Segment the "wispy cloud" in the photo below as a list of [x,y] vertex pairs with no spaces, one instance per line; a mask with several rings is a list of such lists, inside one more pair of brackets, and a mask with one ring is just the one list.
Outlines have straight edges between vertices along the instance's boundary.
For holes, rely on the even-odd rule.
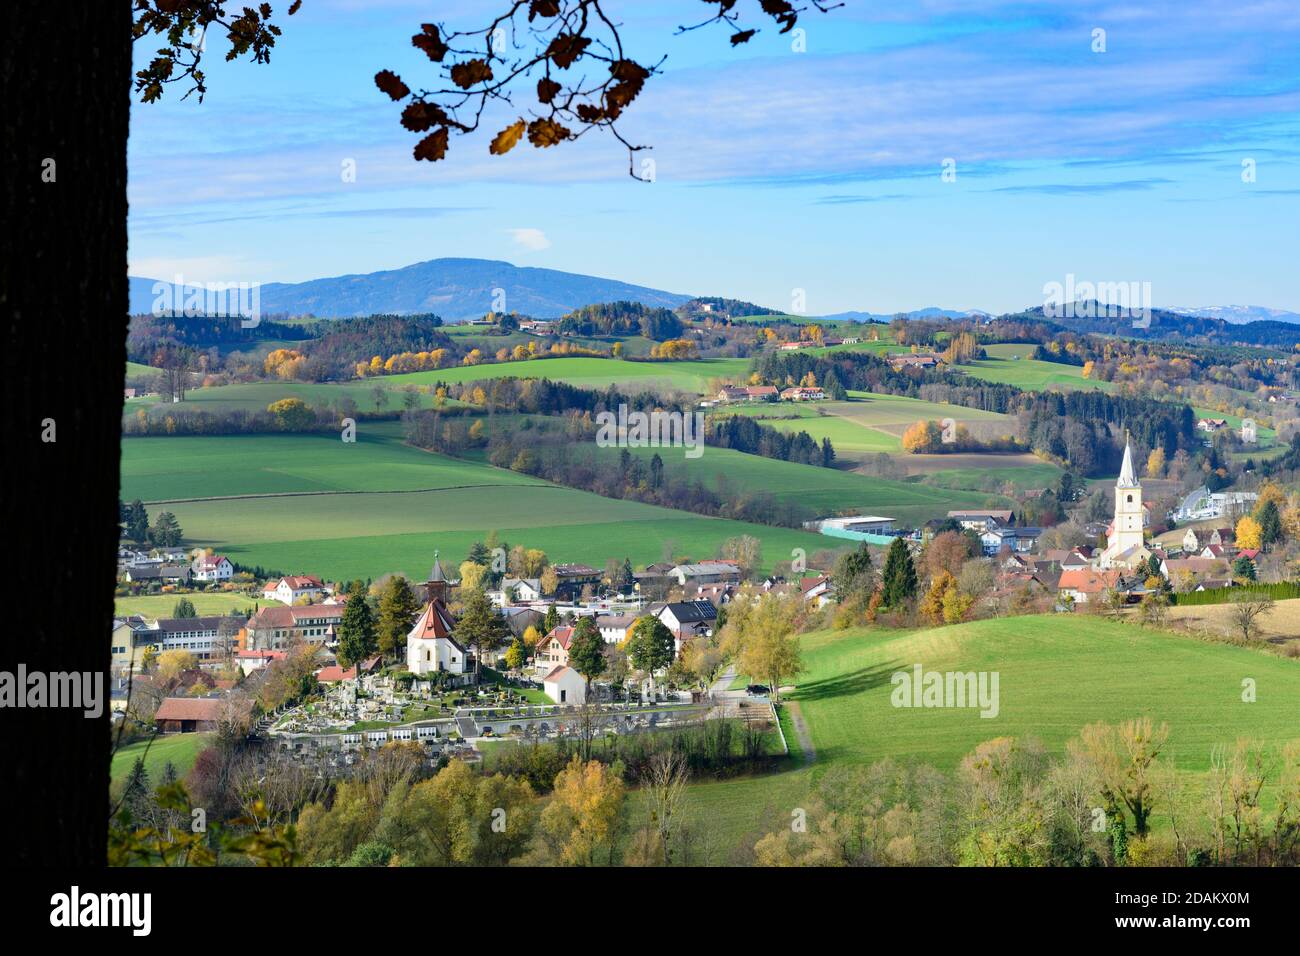
[[516,245],[528,251],[540,251],[550,248],[551,243],[542,230],[536,228],[526,227],[524,228],[517,228],[509,230],[513,240]]

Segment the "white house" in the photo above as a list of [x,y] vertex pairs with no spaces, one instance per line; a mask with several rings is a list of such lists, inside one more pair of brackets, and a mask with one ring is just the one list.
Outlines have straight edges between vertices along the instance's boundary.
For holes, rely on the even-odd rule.
[[503,597],[503,603],[511,603],[510,594],[514,593],[513,602],[531,602],[540,600],[543,596],[539,578],[520,578],[506,577],[502,579],[500,591]]
[[466,673],[471,662],[470,657],[462,646],[452,637],[453,623],[441,599],[435,598],[427,603],[419,618],[407,636],[407,669],[417,675],[439,672],[461,675]]
[[224,556],[214,554],[201,556],[195,559],[192,565],[191,572],[192,579],[196,581],[212,582],[229,580],[234,573],[232,563]]
[[572,704],[580,705],[585,703],[586,683],[583,677],[576,671],[566,665],[562,665],[555,668],[543,678],[544,692],[557,704]]
[[625,640],[637,619],[635,615],[601,615],[596,617],[595,622],[600,634],[606,643],[613,644],[620,644]]
[[264,600],[273,600],[291,606],[304,597],[312,601],[320,600],[329,591],[318,578],[308,575],[291,575],[267,583],[263,591]]

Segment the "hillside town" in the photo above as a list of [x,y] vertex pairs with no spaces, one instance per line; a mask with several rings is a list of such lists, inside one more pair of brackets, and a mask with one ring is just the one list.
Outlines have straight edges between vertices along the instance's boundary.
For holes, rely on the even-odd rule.
[[[576,733],[576,724],[556,718],[593,704],[631,709],[683,706],[678,718],[726,715],[728,709],[702,710],[731,679],[717,668],[719,634],[733,602],[775,597],[819,613],[849,599],[839,575],[852,555],[828,551],[813,558],[821,569],[785,563],[772,573],[760,573],[752,556],[654,562],[640,569],[612,556],[603,570],[584,564],[551,564],[544,554],[483,546],[451,576],[436,551],[426,581],[409,583],[397,574],[380,581],[328,582],[310,572],[281,575],[259,582],[224,555],[172,546],[141,549],[124,546],[119,552],[120,593],[175,597],[174,616],[123,615],[113,621],[111,640],[117,714],[166,734],[215,730],[236,702],[268,736],[318,735],[346,748],[405,739],[436,741],[454,737],[467,755],[485,737],[525,736],[543,726],[554,735]],[[1021,525],[1014,509],[956,509],[909,530],[884,515],[856,515],[822,519],[812,527],[869,555],[874,547],[898,554],[913,581],[928,569],[938,591],[969,579],[960,619],[1048,612],[1059,614],[1165,608],[1174,594],[1224,591],[1255,581],[1262,548],[1257,521],[1248,516],[1258,494],[1192,492],[1176,513],[1199,521],[1155,539],[1130,445],[1126,443],[1109,523],[1093,529],[1094,542],[1063,547],[1044,547],[1044,528]],[[292,668],[306,684],[267,708],[257,690],[278,671]],[[247,611],[198,615],[190,598],[213,594],[247,596]],[[493,705],[517,705],[508,719],[487,724],[475,715],[494,714]]]

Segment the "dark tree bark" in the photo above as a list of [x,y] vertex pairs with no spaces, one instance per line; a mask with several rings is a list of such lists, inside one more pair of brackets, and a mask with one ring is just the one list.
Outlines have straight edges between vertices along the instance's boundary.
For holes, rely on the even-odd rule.
[[104,682],[103,715],[89,720],[80,709],[7,709],[0,713],[6,800],[4,857],[10,865],[62,867],[104,866],[109,805],[108,634],[113,608],[120,431],[127,323],[126,156],[131,70],[131,11],[125,0],[60,4],[23,0],[5,7],[2,89],[4,106],[3,245],[0,249],[0,303],[6,335],[3,351],[5,441],[3,488],[7,591],[18,614],[10,639],[0,642],[0,671],[95,672]]

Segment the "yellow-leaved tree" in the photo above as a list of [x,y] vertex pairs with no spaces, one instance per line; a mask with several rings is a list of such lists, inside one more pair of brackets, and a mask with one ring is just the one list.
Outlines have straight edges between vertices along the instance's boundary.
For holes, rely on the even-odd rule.
[[1235,533],[1236,546],[1240,549],[1259,549],[1262,545],[1262,529],[1260,525],[1253,517],[1247,515],[1240,518],[1237,523]]

